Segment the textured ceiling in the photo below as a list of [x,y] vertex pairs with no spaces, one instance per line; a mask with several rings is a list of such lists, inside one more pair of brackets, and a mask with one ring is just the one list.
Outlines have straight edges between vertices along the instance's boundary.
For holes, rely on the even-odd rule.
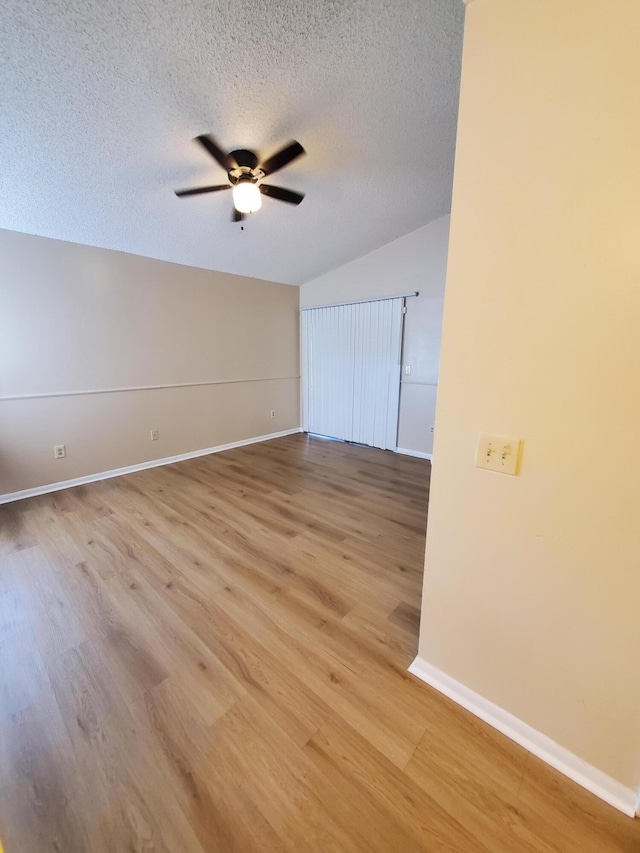
[[[298,285],[447,213],[450,206],[464,5],[455,0],[121,0],[5,0],[0,11],[0,227]],[[309,154],[269,180],[308,194],[298,208],[268,198],[243,228],[230,222],[231,193],[176,199],[173,188],[225,181],[225,173],[190,139],[210,131],[228,148],[249,147],[266,156],[293,137],[303,144]]]

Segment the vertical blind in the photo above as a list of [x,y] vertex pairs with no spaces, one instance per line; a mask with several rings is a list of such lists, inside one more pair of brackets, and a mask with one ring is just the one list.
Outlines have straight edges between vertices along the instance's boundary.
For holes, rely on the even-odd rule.
[[380,300],[302,310],[303,429],[309,432],[387,449],[396,449],[404,298],[392,298]]

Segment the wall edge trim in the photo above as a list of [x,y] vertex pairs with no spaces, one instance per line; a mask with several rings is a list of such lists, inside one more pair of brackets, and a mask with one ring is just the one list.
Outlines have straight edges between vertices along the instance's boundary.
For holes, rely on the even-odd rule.
[[238,379],[208,380],[166,384],[119,387],[96,389],[87,389],[67,391],[41,392],[18,395],[10,395],[0,396],[0,402],[63,397],[122,393],[171,389],[180,388],[222,385],[274,381],[300,380],[300,375],[295,376],[277,377],[254,377]]
[[83,476],[45,485],[22,490],[11,493],[0,494],[0,505],[9,503],[58,491],[77,486],[141,471],[211,454],[302,432],[301,427],[295,428],[274,433],[262,435],[225,444],[157,459]]
[[418,451],[397,447],[396,447],[394,452],[401,454],[414,457],[426,459],[432,461],[432,453]]
[[630,817],[640,814],[640,792],[627,787],[572,753],[548,737],[437,668],[418,655],[409,667],[408,671],[535,755],[543,761],[587,790]]

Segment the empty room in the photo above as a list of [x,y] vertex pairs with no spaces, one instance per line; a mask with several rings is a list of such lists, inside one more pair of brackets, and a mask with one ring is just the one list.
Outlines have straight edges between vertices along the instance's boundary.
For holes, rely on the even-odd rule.
[[634,449],[640,429],[640,342],[639,5],[631,0],[136,0],[9,0],[0,17],[0,853],[437,853],[640,853],[640,463]]

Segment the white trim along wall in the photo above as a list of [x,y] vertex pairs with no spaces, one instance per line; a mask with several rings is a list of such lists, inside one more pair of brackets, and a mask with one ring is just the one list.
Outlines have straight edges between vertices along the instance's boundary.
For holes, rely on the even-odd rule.
[[126,392],[161,390],[172,388],[183,388],[253,382],[276,381],[280,379],[285,380],[293,379],[298,380],[301,376],[285,376],[283,377],[256,377],[240,379],[210,380],[191,382],[185,382],[113,388],[92,389],[71,391],[57,391],[40,393],[20,394],[0,396],[0,402],[6,401],[39,399],[100,394],[112,394]]
[[4,504],[82,485],[156,467],[167,465],[194,458],[212,454],[301,432],[300,427],[266,435],[258,436],[226,444],[153,460],[108,471],[101,472],[11,493],[0,495],[0,504]]
[[418,656],[408,668],[411,673],[475,715],[584,788],[632,818],[640,811],[640,792],[625,786],[558,744],[548,737],[441,671]]

